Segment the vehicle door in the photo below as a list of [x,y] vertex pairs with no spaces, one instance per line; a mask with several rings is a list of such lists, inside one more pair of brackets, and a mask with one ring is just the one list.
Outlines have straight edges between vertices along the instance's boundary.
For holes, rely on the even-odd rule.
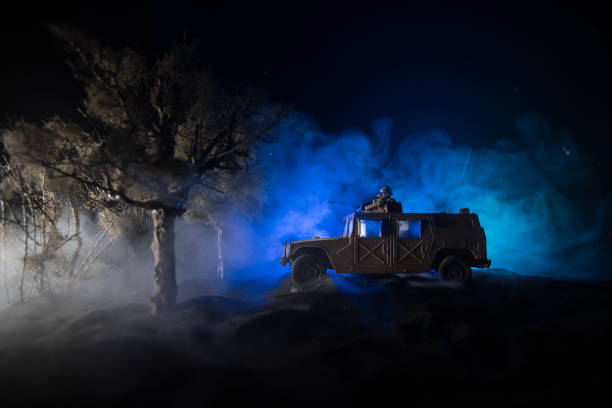
[[431,257],[433,241],[433,233],[430,216],[419,214],[400,214],[392,217],[390,221],[391,227],[391,234],[393,241],[393,259],[392,264],[395,270],[400,273],[418,273],[428,271],[431,263]]
[[330,255],[334,264],[336,272],[342,273],[347,272],[354,272],[354,218],[352,214],[344,218],[344,225],[341,237],[337,241],[337,246],[330,253]]
[[380,272],[386,272],[390,263],[389,239],[388,228],[389,216],[361,214],[355,224],[355,264],[361,272],[369,272],[373,273]]

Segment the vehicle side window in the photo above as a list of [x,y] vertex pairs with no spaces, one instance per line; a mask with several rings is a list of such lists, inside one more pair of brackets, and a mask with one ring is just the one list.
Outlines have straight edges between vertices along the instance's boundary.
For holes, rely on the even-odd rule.
[[376,238],[382,236],[382,220],[367,220],[361,219],[359,226],[360,238]]
[[401,238],[417,239],[421,237],[421,220],[411,220],[409,221],[399,221],[398,224],[399,231],[398,232],[398,237]]

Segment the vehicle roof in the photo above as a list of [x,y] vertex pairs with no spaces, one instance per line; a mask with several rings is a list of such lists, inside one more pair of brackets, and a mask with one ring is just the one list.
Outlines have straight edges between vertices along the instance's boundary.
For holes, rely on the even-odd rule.
[[462,214],[458,213],[436,212],[417,212],[419,213],[413,212],[387,212],[365,211],[356,211],[350,213],[343,218],[344,221],[351,217],[363,215],[371,216],[372,215],[388,216],[389,215],[397,216],[402,215],[437,215],[454,216],[477,215],[474,213]]

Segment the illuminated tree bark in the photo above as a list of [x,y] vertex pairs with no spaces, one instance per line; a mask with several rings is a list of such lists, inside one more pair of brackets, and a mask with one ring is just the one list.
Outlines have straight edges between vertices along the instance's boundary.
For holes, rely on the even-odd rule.
[[21,304],[25,302],[24,288],[25,280],[25,276],[27,267],[27,263],[29,244],[28,240],[29,236],[29,224],[26,209],[25,199],[22,198],[22,214],[24,230],[24,254],[21,274],[19,288],[20,300]]
[[7,304],[10,304],[10,297],[9,293],[7,273],[6,268],[7,246],[7,238],[6,229],[7,227],[5,209],[5,204],[3,200],[0,200],[0,216],[2,220],[2,265],[1,265],[4,282],[5,291]]
[[82,247],[82,239],[80,235],[80,217],[77,209],[73,199],[69,197],[68,201],[70,208],[73,220],[74,229],[74,233],[76,241],[76,247],[71,257],[69,274],[70,278],[74,276],[76,268],[76,264]]
[[153,232],[153,241],[151,247],[154,258],[154,275],[155,287],[153,296],[151,297],[152,303],[152,310],[154,314],[171,310],[175,307],[177,290],[175,269],[174,224],[176,219],[176,215],[173,211],[165,209],[157,209],[152,211],[152,215],[154,227]]
[[217,273],[218,279],[223,280],[224,278],[224,263],[222,247],[222,237],[223,231],[219,224],[216,228],[217,232],[217,238],[218,260],[218,264]]

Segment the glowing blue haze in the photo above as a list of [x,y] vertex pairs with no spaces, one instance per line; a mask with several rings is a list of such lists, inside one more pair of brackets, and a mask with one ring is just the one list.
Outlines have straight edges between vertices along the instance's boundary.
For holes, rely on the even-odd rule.
[[[236,230],[249,248],[250,259],[235,264],[246,267],[254,258],[262,265],[275,265],[280,255],[283,242],[314,237],[337,236],[342,229],[342,218],[383,185],[392,185],[395,198],[403,203],[404,212],[456,211],[465,207],[478,214],[487,236],[488,254],[494,266],[528,274],[574,275],[581,272],[572,269],[573,260],[578,264],[591,254],[583,248],[594,238],[590,227],[596,221],[589,216],[595,212],[597,203],[593,203],[591,213],[585,212],[584,200],[573,201],[568,198],[584,184],[593,182],[567,130],[553,131],[547,121],[536,115],[521,115],[515,124],[519,137],[515,140],[503,140],[488,148],[474,148],[453,144],[446,131],[433,129],[410,135],[391,137],[391,121],[384,118],[374,121],[370,135],[356,129],[349,129],[337,135],[327,135],[321,132],[311,120],[296,114],[279,129],[274,143],[262,145],[254,171],[260,171],[264,179],[263,212],[255,220],[232,218]],[[568,252],[577,255],[568,261]],[[571,156],[564,153],[568,148],[573,152]]]

